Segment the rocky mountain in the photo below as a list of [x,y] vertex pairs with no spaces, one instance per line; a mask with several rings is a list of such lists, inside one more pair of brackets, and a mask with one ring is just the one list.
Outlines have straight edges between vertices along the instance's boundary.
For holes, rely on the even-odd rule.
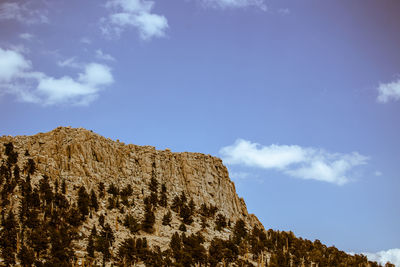
[[150,146],[139,146],[111,140],[81,128],[59,127],[48,133],[41,133],[31,136],[0,136],[0,184],[1,194],[0,263],[6,266],[69,266],[73,265],[88,266],[106,265],[129,266],[327,266],[378,266],[361,255],[351,256],[332,247],[328,248],[317,240],[313,242],[297,238],[290,232],[266,231],[255,215],[248,213],[244,200],[239,198],[226,168],[219,158],[198,153],[174,153],[167,149],[162,151]]

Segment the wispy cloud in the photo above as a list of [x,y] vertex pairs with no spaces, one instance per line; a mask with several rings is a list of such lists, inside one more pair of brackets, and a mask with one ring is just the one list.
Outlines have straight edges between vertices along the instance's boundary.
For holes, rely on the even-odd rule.
[[251,177],[250,173],[246,172],[229,172],[229,175],[231,178],[240,180],[241,179],[245,179],[249,178],[250,175]]
[[290,10],[287,8],[280,8],[279,10],[278,8],[278,13],[282,15],[289,15],[290,14]]
[[100,49],[96,50],[96,58],[100,60],[111,61],[115,61],[115,58],[112,56],[108,54],[102,53],[104,52]]
[[32,71],[32,63],[17,51],[0,49],[0,92],[15,95],[19,101],[26,102],[35,103],[43,105],[70,104],[77,105],[87,105],[97,98],[100,91],[114,82],[110,67],[106,65],[95,63],[84,64],[82,68],[75,79],[69,76],[64,76],[60,78],[51,77],[41,72]]
[[390,249],[385,251],[381,251],[376,253],[361,253],[365,255],[366,255],[369,260],[378,262],[379,263],[383,265],[384,265],[388,262],[389,262],[396,265],[394,266],[400,266],[400,249],[398,248],[394,248],[396,249]]
[[75,56],[61,61],[58,61],[57,64],[58,66],[63,67],[77,68],[77,69],[85,67],[84,66],[84,64],[77,61]]
[[168,27],[168,21],[164,16],[152,13],[155,3],[154,1],[138,0],[108,0],[106,3],[106,7],[111,10],[111,14],[102,20],[102,25],[101,30],[106,35],[114,34],[118,35],[123,32],[127,28],[132,27],[136,28],[139,32],[141,39],[145,40],[149,40],[156,37],[163,37]]
[[27,24],[31,24],[48,23],[49,21],[47,14],[47,10],[43,9],[37,9],[37,5],[41,3],[41,1],[11,1],[0,4],[0,20],[15,20],[21,23]]
[[33,39],[34,37],[34,35],[29,33],[21,33],[19,36],[21,39],[28,40],[28,41]]
[[221,9],[233,9],[238,8],[255,7],[259,8],[262,10],[267,10],[267,6],[265,4],[264,0],[200,0],[203,5],[207,7]]
[[82,37],[80,40],[81,43],[86,44],[90,44],[93,42],[87,37]]
[[224,162],[229,165],[240,165],[265,169],[273,169],[296,178],[316,180],[323,181],[340,185],[346,184],[350,181],[353,168],[360,165],[366,164],[368,157],[361,155],[356,152],[350,154],[332,153],[327,152],[321,149],[303,147],[295,145],[275,145],[265,146],[242,139],[238,139],[233,145],[223,147],[220,151]]
[[27,46],[20,44],[16,45],[12,44],[6,44],[5,46],[8,50],[12,50],[17,52],[21,54],[30,54],[31,52],[31,50]]
[[378,88],[378,94],[377,101],[381,103],[386,103],[390,101],[396,101],[400,100],[400,79],[398,80],[393,82],[380,84]]

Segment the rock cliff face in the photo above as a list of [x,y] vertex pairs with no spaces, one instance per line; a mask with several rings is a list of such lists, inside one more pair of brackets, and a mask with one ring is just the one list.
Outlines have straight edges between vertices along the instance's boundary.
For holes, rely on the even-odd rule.
[[102,137],[88,130],[60,127],[50,132],[29,136],[0,136],[0,266],[138,266],[266,266],[319,266],[355,266],[372,267],[380,266],[361,255],[350,256],[334,247],[328,248],[318,240],[313,242],[295,237],[292,232],[266,231],[256,217],[248,213],[244,201],[237,196],[234,184],[229,178],[227,169],[218,158],[198,153],[173,153],[169,150],[159,151],[149,146],[128,145]]
[[[165,183],[168,190],[169,200],[183,192],[194,201],[198,207],[203,203],[211,204],[217,207],[221,213],[234,222],[238,219],[243,219],[251,228],[255,225],[263,227],[254,215],[248,213],[244,200],[237,195],[234,184],[230,179],[227,169],[219,158],[199,153],[174,153],[167,149],[163,151],[158,150],[150,146],[127,145],[121,142],[105,138],[88,130],[80,128],[59,127],[48,133],[41,133],[31,136],[0,136],[0,155],[4,155],[4,143],[13,142],[15,151],[19,153],[19,164],[22,171],[28,157],[24,151],[29,150],[29,155],[36,163],[37,171],[32,179],[33,184],[44,174],[48,175],[51,179],[65,179],[69,184],[79,186],[83,184],[89,190],[93,188],[96,189],[100,181],[106,184],[113,183],[122,187],[127,184],[133,185],[134,194],[141,198],[149,192],[147,186],[154,173],[160,183]],[[142,213],[143,211],[140,207],[136,212]]]

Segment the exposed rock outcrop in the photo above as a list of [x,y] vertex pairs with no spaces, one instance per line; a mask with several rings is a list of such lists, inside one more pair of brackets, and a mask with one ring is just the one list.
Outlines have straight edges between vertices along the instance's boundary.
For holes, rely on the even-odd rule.
[[[82,128],[58,127],[52,131],[31,136],[0,136],[0,156],[5,160],[4,152],[5,148],[3,144],[13,142],[14,150],[19,153],[18,163],[22,171],[27,158],[32,158],[35,162],[37,170],[31,181],[35,184],[45,173],[52,179],[64,179],[76,188],[84,184],[88,191],[92,189],[97,190],[100,181],[107,185],[113,183],[122,188],[127,184],[131,184],[140,204],[131,210],[138,216],[142,216],[144,212],[140,200],[149,194],[148,185],[152,176],[155,175],[160,184],[164,183],[167,188],[169,202],[183,191],[189,199],[193,199],[197,207],[204,203],[211,204],[217,207],[220,213],[233,222],[242,218],[250,228],[256,225],[262,229],[261,224],[255,216],[248,213],[244,200],[237,195],[234,184],[230,179],[227,169],[219,158],[199,153],[173,153],[168,149],[161,151],[149,146],[127,145],[121,142],[108,139]],[[156,215],[156,233],[160,238],[149,237],[155,244],[165,247],[173,231],[161,225],[161,219],[165,211],[159,211]],[[106,218],[114,228],[118,227],[114,222],[118,221],[118,212],[108,211]],[[228,237],[228,232],[216,233],[212,231],[205,234],[206,238],[210,239],[219,234],[223,237]],[[200,221],[195,220],[192,231],[200,229]],[[123,227],[119,227],[121,238],[125,236]],[[72,199],[76,198],[76,192],[68,196]],[[102,207],[106,210],[107,203],[103,200]],[[176,220],[171,223],[180,224]],[[87,224],[87,234],[90,228]],[[29,154],[25,155],[27,149]]]

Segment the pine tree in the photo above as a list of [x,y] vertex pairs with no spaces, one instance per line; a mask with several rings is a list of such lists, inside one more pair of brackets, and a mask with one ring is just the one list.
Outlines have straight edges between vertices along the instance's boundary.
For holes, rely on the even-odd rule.
[[220,231],[224,228],[225,228],[227,224],[226,221],[226,217],[224,215],[220,214],[218,214],[216,220],[215,219],[216,228],[219,232]]
[[32,175],[33,174],[34,174],[36,170],[36,166],[34,160],[30,158],[29,158],[27,162],[27,170],[28,174]]
[[88,239],[88,244],[86,250],[90,258],[94,258],[95,247],[94,242],[96,238],[97,232],[95,225],[93,225],[91,232]]
[[155,216],[150,204],[147,204],[145,208],[145,213],[144,218],[142,224],[142,228],[145,232],[149,233],[153,233],[154,229],[153,230],[153,226],[155,222]]
[[245,222],[241,219],[239,219],[236,223],[234,227],[233,232],[234,237],[233,239],[235,243],[235,244],[239,245],[239,244],[243,238],[245,238],[247,235],[247,230],[245,226]]
[[0,185],[2,185],[4,181],[7,181],[8,179],[8,169],[4,164],[4,162],[0,167]]
[[5,148],[5,154],[7,157],[7,162],[8,166],[11,166],[17,163],[18,159],[18,152],[16,152],[14,151],[14,147],[12,143],[13,142],[9,142],[9,143],[4,144]]
[[116,204],[114,198],[110,197],[109,196],[108,201],[107,209],[111,210],[115,208],[116,206]]
[[180,200],[182,204],[186,204],[187,200],[187,198],[184,192],[182,192],[180,198]]
[[91,230],[91,236],[94,237],[97,235],[97,230],[95,225],[94,224]]
[[99,225],[103,227],[104,227],[105,218],[103,214],[102,213],[99,217]]
[[173,255],[174,259],[175,257],[176,262],[180,262],[180,261],[182,257],[182,244],[181,239],[178,233],[176,232],[172,235],[171,240],[169,246],[172,251]]
[[99,188],[99,198],[102,199],[104,197],[105,193],[104,194],[105,188],[105,186],[103,182],[100,182],[99,185],[98,190]]
[[120,263],[124,266],[135,266],[138,260],[136,245],[136,241],[135,239],[130,237],[130,238],[125,239],[121,244],[118,249],[118,255]]
[[59,181],[57,178],[55,181],[55,186],[54,184],[55,189],[55,193],[58,193],[59,189]]
[[181,205],[181,201],[179,197],[177,196],[175,196],[172,203],[171,208],[171,209],[177,213],[179,213]]
[[114,196],[112,197],[117,197],[115,196],[119,195],[119,189],[112,183],[111,183],[107,191],[110,194]]
[[5,155],[8,156],[13,152],[14,147],[12,142],[8,142],[10,143],[6,143],[4,144],[5,148]]
[[125,217],[123,225],[129,229],[132,234],[136,234],[141,228],[141,227],[137,220],[131,214],[127,214]]
[[164,183],[163,183],[161,187],[161,194],[159,200],[159,205],[162,207],[167,207],[167,200],[168,202],[166,191],[166,187]]
[[172,215],[171,211],[169,211],[163,216],[162,223],[162,224],[166,226],[167,225],[171,226],[170,225],[170,223],[172,219]]
[[101,234],[97,236],[95,244],[96,250],[102,253],[103,257],[103,267],[107,261],[108,262],[111,256],[110,250],[109,250],[115,240],[115,238],[112,230],[109,224],[107,223],[103,228],[103,230],[99,233]]
[[60,193],[56,193],[54,197],[54,203],[56,206],[58,208],[63,211],[67,210],[69,206],[69,203],[65,196],[66,195],[64,195]]
[[25,179],[26,180],[22,182],[20,186],[21,186],[21,195],[25,197],[28,197],[31,193],[32,192],[31,179],[29,173]]
[[26,215],[26,219],[24,222],[24,226],[25,224],[28,228],[33,229],[39,226],[40,222],[39,218],[38,217],[39,214],[37,210],[35,209],[27,209],[26,212],[25,217]]
[[99,207],[96,194],[93,189],[92,189],[90,193],[90,207],[93,209],[97,212]]
[[90,198],[84,186],[82,186],[79,188],[78,195],[78,207],[83,221],[88,214],[89,214],[89,210]]
[[80,211],[77,207],[76,207],[75,202],[72,207],[68,210],[66,221],[71,225],[75,227],[77,227],[81,225],[82,221],[82,215]]
[[185,204],[181,206],[180,213],[181,214],[179,214],[182,219],[183,223],[190,225],[193,221],[192,216],[192,212],[189,206]]
[[19,181],[20,177],[20,169],[17,164],[14,168],[14,173],[13,171],[14,177],[14,179],[17,181]]
[[61,223],[56,227],[50,227],[49,231],[50,233],[50,256],[48,261],[50,265],[55,266],[64,266],[69,265],[70,259],[74,258],[74,251],[72,246],[72,242],[77,238],[77,233],[66,224]]
[[196,265],[196,263],[204,264],[206,263],[207,253],[205,249],[202,244],[205,240],[203,236],[199,233],[195,234],[191,234],[191,235],[187,237],[186,237],[183,233],[181,237],[183,245],[183,249],[184,255],[182,263],[185,265],[192,265],[190,266]]
[[152,207],[156,207],[158,203],[158,198],[157,193],[153,192],[151,192],[150,197],[150,203],[154,206]]
[[159,184],[157,180],[154,176],[155,175],[153,175],[149,184],[149,190],[155,193],[157,193],[158,190],[158,186]]
[[173,202],[171,206],[171,209],[176,212],[179,213],[183,206],[186,205],[187,199],[187,198],[184,192],[183,191],[179,197],[177,196],[174,197]]
[[31,196],[30,197],[30,202],[32,205],[32,207],[39,208],[41,203],[40,201],[39,192],[37,188],[34,188],[34,189]]
[[122,204],[128,207],[129,205],[129,197],[133,194],[133,190],[131,185],[129,184],[120,192],[122,203]]
[[61,190],[62,194],[64,194],[65,196],[67,189],[67,188],[65,180],[63,178],[61,186]]
[[133,192],[133,188],[132,188],[131,184],[129,184],[120,192],[121,196],[125,196],[128,197],[132,196]]
[[48,232],[45,225],[42,224],[37,227],[32,229],[32,230],[28,238],[29,244],[31,248],[35,251],[37,259],[41,258],[41,252],[46,250],[48,248],[49,244],[49,237]]
[[23,266],[26,267],[30,267],[34,263],[35,259],[34,251],[26,246],[24,245],[23,245],[18,254],[18,258]]
[[39,182],[39,195],[41,199],[45,204],[46,206],[50,204],[53,199],[53,194],[52,189],[49,183],[49,178],[47,175],[43,175],[42,179]]
[[212,267],[216,266],[219,262],[223,261],[229,265],[229,263],[234,262],[236,261],[239,254],[239,252],[237,246],[231,241],[233,240],[226,240],[226,241],[218,238],[214,238],[211,242],[209,249],[209,262]]
[[15,264],[15,258],[17,242],[17,221],[15,220],[15,216],[11,209],[8,215],[2,223],[2,228],[0,232],[0,241],[1,255],[4,260],[4,262],[6,266],[10,266]]

